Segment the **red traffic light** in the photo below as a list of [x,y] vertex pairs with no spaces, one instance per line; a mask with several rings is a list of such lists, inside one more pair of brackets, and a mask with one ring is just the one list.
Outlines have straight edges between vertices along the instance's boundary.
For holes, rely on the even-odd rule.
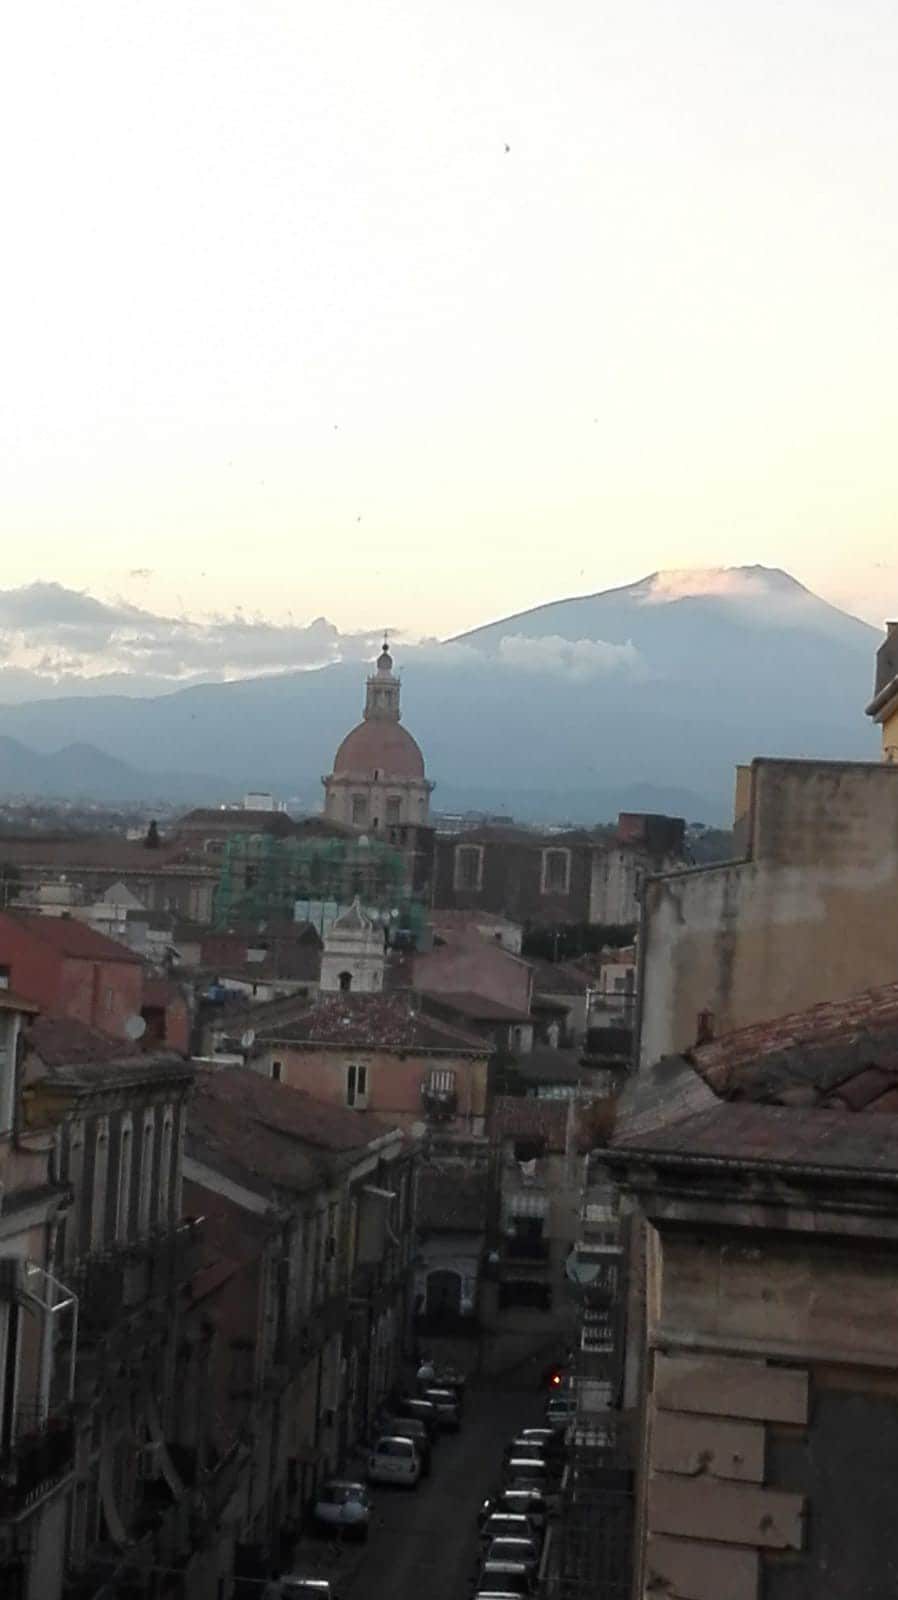
[[550,1382],[551,1386],[555,1387],[559,1387],[562,1381],[560,1373],[554,1370],[551,1375]]

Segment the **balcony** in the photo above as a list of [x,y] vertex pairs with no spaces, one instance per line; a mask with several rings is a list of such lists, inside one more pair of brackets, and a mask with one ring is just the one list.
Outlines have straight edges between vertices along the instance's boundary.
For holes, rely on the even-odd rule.
[[138,1241],[120,1245],[102,1253],[88,1256],[75,1268],[72,1286],[79,1299],[79,1325],[85,1336],[120,1322],[152,1300],[163,1298],[188,1279],[197,1268],[201,1238],[200,1226],[194,1219],[188,1219],[173,1230],[159,1230]]
[[18,1434],[10,1447],[0,1457],[0,1520],[14,1520],[20,1517],[64,1480],[73,1471],[74,1449],[74,1427],[68,1410],[55,1413],[41,1420],[36,1408],[20,1408],[17,1412]]

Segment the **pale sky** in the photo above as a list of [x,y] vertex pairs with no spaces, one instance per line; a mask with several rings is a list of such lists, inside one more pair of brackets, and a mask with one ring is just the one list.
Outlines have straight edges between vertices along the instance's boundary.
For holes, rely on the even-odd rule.
[[878,622],[898,609],[898,9],[893,0],[452,0],[244,0],[30,0],[4,9],[0,30],[3,249],[0,258],[0,582],[52,580],[157,608],[328,617],[344,629],[390,624],[441,635],[558,596],[629,582],[656,568],[761,563],[785,567],[820,593]]

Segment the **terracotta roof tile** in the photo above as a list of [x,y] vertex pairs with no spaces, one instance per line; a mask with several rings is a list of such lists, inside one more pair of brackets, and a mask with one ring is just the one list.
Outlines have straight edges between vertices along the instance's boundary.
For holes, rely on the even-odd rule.
[[42,916],[38,914],[11,911],[0,916],[0,952],[3,948],[5,930],[10,925],[19,925],[33,937],[50,946],[60,955],[66,958],[141,965],[141,958],[126,946],[99,933],[86,924],[74,918]]
[[49,1069],[59,1066],[107,1062],[140,1055],[137,1045],[100,1033],[79,1020],[46,1016],[37,1019],[29,1029],[26,1038],[27,1045]]
[[338,1048],[345,1047],[389,1051],[440,1050],[457,1054],[465,1052],[483,1054],[486,1048],[484,1041],[476,1036],[412,1007],[407,994],[358,995],[342,994],[322,994],[315,1004],[284,1014],[283,1008],[270,1026],[266,1026],[263,1008],[256,1009],[253,1021],[258,1036],[272,1041]]

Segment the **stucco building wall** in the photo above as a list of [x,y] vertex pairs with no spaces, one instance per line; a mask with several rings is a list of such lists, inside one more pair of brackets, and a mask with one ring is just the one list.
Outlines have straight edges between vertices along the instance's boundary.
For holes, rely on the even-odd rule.
[[898,963],[898,768],[881,764],[762,760],[754,762],[742,825],[747,855],[738,862],[648,879],[645,889],[641,938],[643,968],[639,1055],[642,1066],[692,1046],[704,1026],[719,1034],[893,980]]
[[[481,1057],[446,1052],[424,1053],[354,1049],[298,1049],[287,1044],[272,1043],[254,1058],[251,1065],[268,1076],[276,1076],[292,1088],[304,1090],[315,1098],[336,1105],[347,1106],[347,1069],[351,1066],[366,1068],[365,1104],[356,1099],[356,1110],[372,1113],[405,1130],[426,1120],[421,1088],[435,1071],[451,1071],[455,1074],[456,1114],[442,1125],[445,1132],[463,1131],[479,1135],[483,1132],[487,1098],[487,1052]],[[280,1063],[279,1071],[273,1070],[276,1062]]]

